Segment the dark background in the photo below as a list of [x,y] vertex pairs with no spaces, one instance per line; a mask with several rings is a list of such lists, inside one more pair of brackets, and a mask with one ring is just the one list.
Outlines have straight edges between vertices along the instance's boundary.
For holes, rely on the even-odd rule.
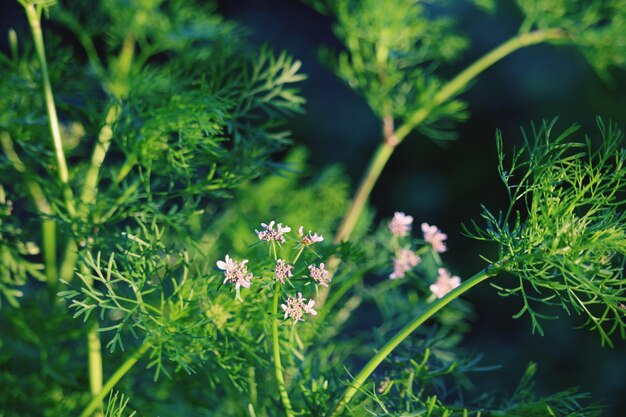
[[[397,210],[413,215],[418,225],[423,221],[440,226],[449,236],[449,251],[443,259],[456,274],[466,278],[483,267],[478,254],[488,254],[491,249],[462,236],[461,224],[479,216],[481,202],[493,209],[504,207],[504,190],[497,177],[494,131],[501,128],[508,148],[521,139],[520,126],[528,127],[530,122],[559,116],[558,131],[579,122],[592,137],[597,133],[595,115],[616,121],[622,129],[626,128],[626,73],[615,71],[613,86],[603,83],[574,48],[542,45],[518,51],[482,74],[463,98],[469,103],[471,118],[458,126],[458,140],[440,145],[416,134],[407,138],[392,157],[372,195],[371,201],[378,219],[388,218]],[[300,86],[307,101],[306,113],[293,119],[291,126],[296,142],[310,149],[310,163],[313,170],[337,163],[344,166],[355,187],[381,137],[379,123],[362,99],[318,63],[317,54],[320,47],[342,48],[332,32],[333,21],[295,0],[224,0],[218,4],[219,13],[242,23],[251,30],[253,43],[266,43],[277,50],[286,50],[303,63],[303,70],[310,78]],[[491,389],[510,394],[530,360],[539,363],[537,391],[548,394],[575,385],[608,405],[605,416],[622,417],[626,414],[626,342],[617,339],[614,348],[601,348],[597,334],[573,329],[579,323],[575,318],[561,317],[560,321],[544,322],[545,336],[531,335],[529,320],[510,318],[521,307],[513,300],[501,299],[492,288],[483,285],[466,296],[477,310],[473,329],[463,343],[468,352],[483,352],[485,365],[501,364],[500,370],[476,375],[476,393]],[[451,76],[492,48],[515,34],[522,19],[512,1],[502,1],[494,16],[484,15],[466,6],[458,6],[459,29],[471,39],[472,45],[460,61],[449,69]],[[23,24],[18,3],[2,0],[0,4],[1,48],[6,48],[5,27]]]
[[[482,74],[463,98],[468,101],[471,118],[458,127],[458,140],[441,145],[415,134],[407,138],[391,158],[372,194],[371,202],[379,219],[388,218],[397,210],[412,214],[418,224],[424,221],[438,225],[449,234],[449,251],[443,258],[460,277],[468,277],[483,267],[479,254],[488,254],[491,249],[463,236],[461,225],[479,217],[481,203],[495,210],[504,207],[504,190],[496,173],[495,130],[501,129],[508,149],[521,138],[520,127],[558,116],[557,132],[574,123],[580,123],[584,133],[597,137],[596,115],[616,121],[622,129],[626,128],[626,73],[615,70],[613,86],[603,83],[575,48],[539,45],[516,52]],[[326,46],[338,50],[342,47],[332,32],[333,21],[295,0],[267,0],[261,1],[230,0],[219,3],[220,13],[251,28],[253,43],[266,43],[277,50],[285,50],[303,62],[303,70],[310,78],[301,85],[303,96],[307,99],[306,114],[295,118],[291,126],[296,142],[308,148],[313,169],[336,163],[342,164],[356,186],[382,136],[378,122],[363,100],[320,64],[317,58],[319,47]],[[510,317],[520,308],[519,300],[500,298],[492,287],[482,286],[467,295],[477,311],[473,329],[463,343],[468,352],[483,352],[485,365],[500,364],[501,369],[475,376],[477,394],[487,389],[511,393],[529,362],[538,362],[537,391],[546,394],[574,386],[592,394],[593,398],[608,404],[605,416],[622,417],[626,415],[626,342],[617,339],[614,348],[602,348],[597,334],[573,328],[581,323],[562,314],[559,321],[544,322],[545,336],[531,335],[530,319],[515,320]],[[512,1],[501,1],[494,16],[485,15],[467,6],[458,6],[459,30],[471,39],[472,44],[461,60],[450,69],[451,76],[480,56],[515,34],[523,18]]]

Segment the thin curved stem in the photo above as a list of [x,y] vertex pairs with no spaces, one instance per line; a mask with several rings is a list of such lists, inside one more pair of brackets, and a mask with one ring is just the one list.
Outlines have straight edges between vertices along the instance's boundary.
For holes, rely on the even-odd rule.
[[365,175],[353,199],[350,207],[343,219],[335,236],[334,243],[338,244],[349,239],[370,195],[372,190],[387,162],[392,154],[395,147],[384,141],[376,151],[372,159]]
[[522,33],[510,39],[494,49],[476,61],[443,86],[435,95],[429,104],[417,110],[397,129],[396,136],[400,143],[407,135],[427,118],[431,113],[433,109],[459,93],[475,78],[485,70],[512,53],[522,48],[549,41],[564,40],[568,38],[566,32],[560,29],[546,29]]
[[370,360],[355,377],[351,383],[347,388],[331,414],[330,417],[336,417],[342,412],[348,403],[363,385],[367,379],[390,353],[422,324],[431,317],[452,301],[478,284],[497,274],[498,270],[494,268],[486,268],[475,275],[450,292],[444,297],[430,304],[425,311],[410,322],[388,341]]
[[285,411],[287,417],[294,417],[293,411],[286,387],[281,362],[279,337],[278,330],[278,307],[280,291],[280,284],[276,282],[272,308],[273,319],[272,326],[272,332],[273,352],[275,373],[279,392]]
[[41,69],[43,93],[49,121],[50,132],[52,138],[57,165],[59,178],[63,186],[63,192],[68,213],[73,217],[75,214],[75,209],[73,193],[69,185],[69,172],[63,148],[58,116],[50,81],[41,26],[41,9],[33,4],[25,4],[24,6],[31,30],[36,51]]
[[130,356],[126,360],[114,373],[103,386],[98,395],[93,397],[89,404],[88,404],[80,415],[80,417],[89,417],[95,412],[100,405],[103,399],[140,359],[152,346],[150,343],[145,342]]
[[352,233],[372,190],[382,171],[397,145],[429,116],[435,108],[459,93],[475,78],[485,70],[500,60],[519,49],[547,41],[562,40],[567,38],[566,33],[559,29],[549,29],[525,33],[516,36],[499,46],[476,61],[443,86],[434,96],[431,102],[415,111],[392,135],[385,134],[385,139],[379,146],[375,153],[363,179],[341,224],[335,237],[335,243],[340,243],[348,239]]

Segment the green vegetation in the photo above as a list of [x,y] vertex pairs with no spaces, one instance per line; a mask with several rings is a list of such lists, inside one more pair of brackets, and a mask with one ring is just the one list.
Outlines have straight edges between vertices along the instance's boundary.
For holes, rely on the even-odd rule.
[[[99,2],[19,0],[30,32],[8,31],[9,50],[0,56],[0,377],[0,417],[69,415],[109,417],[167,415],[269,416],[584,417],[601,415],[602,409],[590,396],[568,387],[553,395],[535,395],[533,381],[537,366],[531,363],[512,396],[471,389],[470,373],[490,370],[475,356],[468,357],[461,348],[464,334],[470,331],[471,305],[458,298],[480,283],[491,282],[507,300],[521,300],[523,306],[515,318],[530,316],[533,330],[543,334],[542,319],[551,319],[554,306],[581,318],[583,326],[598,333],[604,346],[626,338],[626,301],[624,271],[626,248],[624,136],[616,125],[597,117],[599,134],[577,139],[577,126],[560,131],[555,120],[531,126],[520,149],[511,151],[497,133],[498,170],[511,204],[501,212],[484,209],[483,219],[466,228],[467,235],[496,245],[498,257],[485,257],[485,268],[466,280],[452,274],[444,261],[447,235],[425,222],[415,234],[412,216],[400,212],[377,226],[366,202],[395,148],[419,135],[438,141],[454,139],[456,126],[471,115],[462,95],[485,70],[520,49],[543,43],[574,46],[608,83],[615,68],[626,66],[626,1],[517,0],[522,17],[519,32],[450,78],[451,67],[472,42],[455,28],[453,2],[351,0],[306,2],[331,17],[342,51],[323,50],[321,56],[341,80],[362,96],[380,122],[381,142],[354,196],[339,166],[307,173],[306,150],[294,147],[286,121],[303,110],[301,62],[286,53],[250,45],[246,29],[217,15],[215,6],[189,0],[115,0]],[[497,14],[495,1],[475,0],[465,6]],[[519,279],[512,287],[499,283],[505,273]]]

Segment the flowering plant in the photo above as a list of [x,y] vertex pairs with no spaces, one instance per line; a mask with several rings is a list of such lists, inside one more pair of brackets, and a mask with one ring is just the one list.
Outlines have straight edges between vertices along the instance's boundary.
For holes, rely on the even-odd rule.
[[490,369],[461,348],[474,311],[464,295],[479,284],[490,282],[499,294],[521,306],[514,318],[529,316],[533,332],[544,334],[545,321],[560,309],[600,336],[601,344],[611,346],[626,338],[626,210],[625,206],[626,154],[618,125],[597,117],[598,133],[580,138],[577,124],[563,130],[552,119],[523,130],[521,146],[513,150],[497,132],[494,162],[508,200],[500,210],[483,209],[481,220],[466,219],[465,235],[489,244],[477,273],[452,261],[460,252],[452,229],[431,225],[403,206],[388,220],[374,213],[367,200],[395,149],[419,134],[441,143],[454,135],[455,126],[469,117],[469,106],[461,96],[485,70],[519,49],[545,43],[578,49],[605,81],[626,62],[626,5],[623,0],[516,0],[522,20],[517,33],[450,78],[470,40],[457,31],[454,21],[463,11],[500,13],[490,0],[430,3],[411,0],[309,0],[305,2],[332,20],[341,52],[323,51],[322,58],[350,88],[361,95],[380,125],[380,143],[353,197],[344,174],[335,167],[307,175],[302,148],[286,152],[292,137],[285,123],[303,110],[304,100],[296,86],[305,79],[301,62],[267,47],[255,48],[239,25],[221,17],[214,6],[191,0],[81,2],[74,0],[19,0],[15,3],[28,26],[8,31],[8,43],[0,58],[0,325],[0,416],[107,416],[160,415],[276,416],[575,417],[600,415],[602,408],[581,391],[566,387],[553,394],[537,394],[532,383],[538,366],[531,363],[511,396],[472,388],[469,374]]

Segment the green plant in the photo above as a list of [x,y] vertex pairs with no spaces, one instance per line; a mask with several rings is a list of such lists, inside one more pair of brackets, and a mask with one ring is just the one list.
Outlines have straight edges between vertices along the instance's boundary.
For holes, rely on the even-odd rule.
[[[2,336],[0,342],[1,416],[70,415],[90,416],[161,415],[338,416],[342,415],[505,416],[596,416],[602,408],[572,388],[546,397],[533,394],[534,363],[529,366],[516,392],[507,399],[470,391],[470,372],[487,371],[478,357],[466,357],[459,344],[470,327],[471,306],[458,298],[479,283],[492,282],[503,296],[519,296],[523,305],[516,317],[528,315],[539,334],[552,306],[583,317],[584,326],[599,333],[602,344],[612,345],[616,335],[626,339],[624,168],[623,136],[617,126],[598,118],[599,137],[575,141],[576,125],[556,135],[555,120],[532,127],[521,148],[507,158],[501,133],[497,135],[498,169],[511,205],[497,214],[484,209],[483,221],[465,229],[468,235],[497,245],[498,254],[475,276],[461,281],[442,260],[447,237],[438,227],[422,223],[420,237],[412,235],[413,217],[399,212],[376,229],[366,201],[394,150],[416,132],[436,141],[453,139],[455,126],[470,116],[461,95],[483,71],[519,49],[544,42],[577,47],[600,75],[609,81],[612,67],[626,64],[626,3],[622,0],[591,1],[543,0],[517,2],[524,17],[518,33],[447,81],[445,66],[459,58],[471,41],[455,31],[452,2],[435,5],[411,0],[307,2],[335,19],[335,33],[346,49],[336,54],[326,49],[321,55],[341,79],[362,96],[381,123],[382,141],[352,200],[347,180],[336,166],[314,174],[306,173],[306,154],[300,147],[283,154],[291,142],[286,120],[303,109],[304,101],[294,84],[305,80],[300,62],[285,54],[251,46],[243,28],[218,16],[214,7],[183,0],[106,1],[88,4],[75,1],[19,0],[29,24],[30,36],[9,30],[9,51],[0,57],[0,174],[0,279]],[[503,273],[517,277],[519,284],[509,288],[496,281]],[[360,321],[377,323],[375,331],[360,332],[352,327]],[[467,2],[493,12],[494,1]]]

